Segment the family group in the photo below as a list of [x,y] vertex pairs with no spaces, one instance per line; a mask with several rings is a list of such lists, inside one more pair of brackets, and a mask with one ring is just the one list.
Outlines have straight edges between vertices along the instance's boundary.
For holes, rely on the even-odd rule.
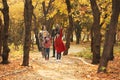
[[46,26],[42,26],[42,29],[38,36],[39,36],[39,45],[41,46],[41,50],[42,56],[43,58],[44,56],[45,60],[49,60],[50,52],[50,48],[53,43],[53,47],[55,48],[56,58],[58,60],[62,59],[61,58],[61,54],[64,50],[65,52],[65,48],[66,49],[62,39],[63,34],[62,33],[63,30],[62,27],[58,26],[60,27],[56,27],[56,29],[54,31],[54,36],[50,36],[52,35],[47,31]]

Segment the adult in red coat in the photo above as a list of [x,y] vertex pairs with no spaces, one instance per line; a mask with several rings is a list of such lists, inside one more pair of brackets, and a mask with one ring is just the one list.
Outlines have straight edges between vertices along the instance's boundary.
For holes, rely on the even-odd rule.
[[59,33],[58,31],[56,35],[54,44],[56,52],[57,52],[57,60],[60,60],[61,58],[61,52],[65,51],[65,49],[66,49],[64,44],[62,40],[62,29],[60,29]]

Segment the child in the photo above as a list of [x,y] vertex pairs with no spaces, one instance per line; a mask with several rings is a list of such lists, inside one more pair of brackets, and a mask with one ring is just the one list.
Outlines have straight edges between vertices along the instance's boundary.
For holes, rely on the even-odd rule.
[[55,44],[55,49],[57,53],[57,60],[60,60],[61,58],[61,52],[65,51],[65,49],[66,49],[64,44],[62,40],[62,30],[61,28],[59,33],[58,31],[56,34],[56,36],[54,44],[55,42],[54,46]]
[[49,60],[49,56],[51,43],[51,39],[50,36],[46,36],[48,37],[45,37],[44,41],[45,53],[45,60]]
[[42,30],[39,34],[39,45],[41,48],[42,57],[44,58],[45,56],[45,52],[44,41],[45,37],[49,35],[48,31],[47,30],[45,24],[43,27],[42,25]]

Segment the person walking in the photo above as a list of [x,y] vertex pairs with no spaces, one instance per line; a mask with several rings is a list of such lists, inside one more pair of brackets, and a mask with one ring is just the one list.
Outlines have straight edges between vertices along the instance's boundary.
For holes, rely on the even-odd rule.
[[61,27],[60,30],[56,33],[55,42],[54,40],[55,49],[57,53],[57,60],[60,60],[61,58],[61,52],[65,51],[65,49],[66,49],[64,44],[62,40],[62,31],[63,29]]
[[39,34],[39,44],[42,50],[41,51],[43,59],[45,56],[45,48],[44,43],[45,39],[44,41],[45,37],[47,37],[49,35],[48,30],[47,32],[46,26],[42,26],[42,30]]
[[44,42],[45,52],[45,60],[49,60],[50,50],[51,42],[51,38],[49,34],[46,38],[45,36]]

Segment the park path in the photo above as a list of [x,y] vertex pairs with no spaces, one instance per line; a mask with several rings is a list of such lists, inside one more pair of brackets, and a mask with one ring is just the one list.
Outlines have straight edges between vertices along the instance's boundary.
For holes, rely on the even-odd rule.
[[[84,61],[83,59],[75,57],[72,57],[68,55],[69,56],[62,56],[62,57],[61,61],[57,61],[56,58],[51,57],[52,56],[52,54],[50,54],[51,56],[50,55],[50,59],[49,61],[43,60],[45,59],[41,57],[43,56],[39,55],[42,53],[35,53],[31,55],[31,65],[34,64],[33,66],[33,70],[35,70],[29,73],[33,76],[29,79],[32,80],[40,80],[38,79],[45,80],[87,80],[88,77],[88,80],[90,79],[89,76],[89,74],[86,74],[92,71],[91,67],[92,67],[94,66]],[[71,55],[72,54],[83,51],[85,48],[81,46],[77,45],[73,45],[73,47],[72,45],[69,51]],[[51,52],[49,52],[52,53],[52,49]],[[34,66],[35,65],[37,66]]]
[[[63,55],[61,61],[57,61],[56,58],[51,57],[53,55],[51,54],[50,58],[47,62],[44,58],[43,59],[40,52],[33,52],[35,53],[30,53],[30,64],[31,68],[19,74],[19,73],[14,75],[13,77],[11,74],[11,78],[10,80],[91,80],[91,76],[88,74],[91,73],[93,71],[93,67],[96,67],[94,66],[80,58],[71,56],[70,55],[64,56]],[[70,54],[78,52],[80,52],[80,51],[85,49],[84,47],[82,48],[81,46],[81,48],[76,45],[77,46],[71,46],[70,51],[69,49]],[[51,50],[50,54],[51,52],[52,54],[52,50]],[[10,79],[6,79],[8,80]]]

